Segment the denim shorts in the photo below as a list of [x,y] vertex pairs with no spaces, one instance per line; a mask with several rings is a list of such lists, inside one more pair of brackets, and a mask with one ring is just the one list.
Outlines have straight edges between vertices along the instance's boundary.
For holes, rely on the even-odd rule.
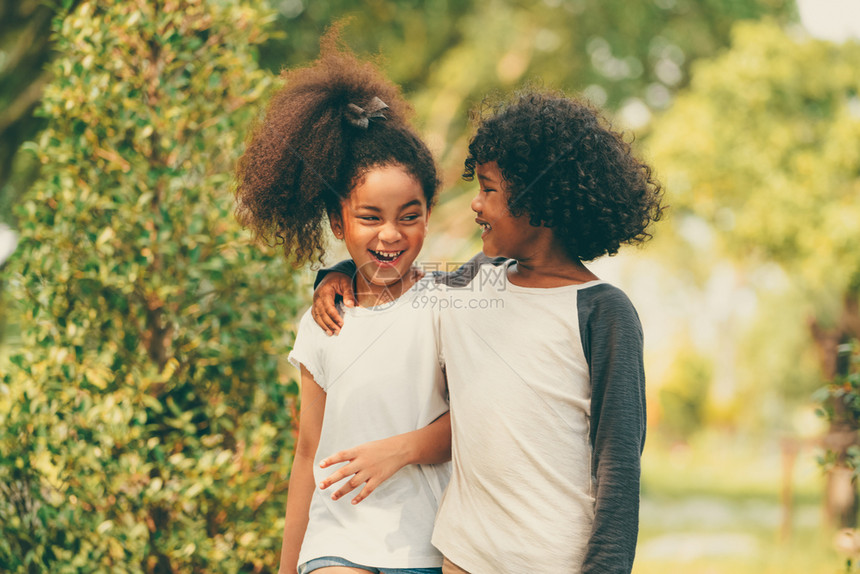
[[419,568],[378,568],[357,564],[338,557],[329,556],[325,557],[313,559],[298,566],[298,574],[308,574],[320,568],[335,566],[345,566],[360,569],[375,574],[441,574],[442,570],[441,567]]

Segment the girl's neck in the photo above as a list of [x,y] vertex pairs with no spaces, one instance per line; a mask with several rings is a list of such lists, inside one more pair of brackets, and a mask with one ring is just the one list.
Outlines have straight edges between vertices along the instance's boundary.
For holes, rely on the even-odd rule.
[[355,277],[354,287],[359,307],[373,307],[386,304],[397,299],[414,285],[415,281],[412,272],[408,273],[397,282],[387,285],[379,285],[369,282],[360,271]]
[[536,249],[532,256],[516,258],[516,264],[511,266],[507,270],[507,279],[515,285],[526,287],[548,288],[585,283],[600,279],[589,270],[585,266],[579,259],[570,257],[565,250],[553,244],[547,249]]

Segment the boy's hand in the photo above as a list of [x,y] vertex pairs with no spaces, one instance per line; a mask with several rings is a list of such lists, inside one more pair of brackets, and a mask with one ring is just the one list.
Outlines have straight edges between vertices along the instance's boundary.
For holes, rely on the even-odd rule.
[[335,295],[341,295],[346,306],[353,307],[357,304],[352,281],[346,274],[335,272],[330,272],[322,280],[315,290],[313,295],[312,316],[318,325],[325,331],[327,335],[338,334],[343,324],[343,320],[339,313],[335,304]]
[[363,444],[353,448],[341,451],[321,461],[320,467],[325,468],[331,465],[343,462],[349,462],[319,483],[319,488],[324,490],[347,477],[352,476],[332,496],[332,500],[337,500],[364,483],[364,487],[351,502],[357,504],[366,498],[382,483],[408,463],[405,441],[399,435],[392,437]]
[[[336,295],[340,295],[347,307],[355,307],[358,303],[353,287],[353,283],[350,277],[340,272],[332,271],[323,278],[313,293],[312,316],[316,323],[325,331],[327,335],[338,334],[343,325],[343,320],[339,313],[335,304]],[[412,283],[421,279],[424,275],[424,271],[418,267],[414,266],[409,271]]]

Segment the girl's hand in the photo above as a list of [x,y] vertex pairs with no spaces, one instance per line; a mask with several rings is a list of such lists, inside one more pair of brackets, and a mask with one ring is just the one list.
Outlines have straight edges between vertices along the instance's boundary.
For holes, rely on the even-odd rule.
[[350,277],[340,272],[329,272],[322,280],[315,290],[313,296],[312,316],[318,325],[325,331],[327,335],[338,334],[343,324],[343,320],[339,313],[335,304],[335,295],[342,295],[346,307],[354,307],[357,303],[353,289],[353,283]]
[[332,500],[336,500],[364,484],[364,488],[359,493],[350,503],[357,504],[366,498],[381,484],[409,462],[406,441],[399,435],[392,437],[363,444],[353,448],[341,451],[321,461],[320,467],[325,468],[331,465],[343,462],[349,462],[319,483],[319,488],[324,490],[347,477],[352,477],[332,495]]

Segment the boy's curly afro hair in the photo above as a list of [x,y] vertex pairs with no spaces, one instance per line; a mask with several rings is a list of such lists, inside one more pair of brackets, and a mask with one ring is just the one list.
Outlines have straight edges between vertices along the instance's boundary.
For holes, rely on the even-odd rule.
[[604,121],[599,112],[584,102],[551,92],[527,91],[517,95],[510,101],[480,110],[476,115],[478,130],[470,143],[463,176],[468,181],[474,179],[477,165],[495,161],[506,183],[509,210],[513,216],[527,215],[532,226],[549,226],[571,256],[586,262],[604,255],[615,255],[623,243],[641,243],[652,236],[646,231],[651,222],[659,220],[663,213],[661,185],[652,176],[651,168],[632,155],[630,145]]
[[[324,253],[324,242],[329,215],[339,213],[342,202],[367,171],[375,167],[402,165],[422,186],[428,206],[432,205],[439,183],[433,155],[407,122],[412,110],[399,91],[373,64],[359,60],[338,42],[340,26],[335,26],[321,39],[321,54],[318,60],[308,67],[283,72],[281,78],[284,84],[271,98],[264,117],[253,129],[238,165],[236,188],[236,216],[241,224],[252,229],[258,238],[270,243],[282,244],[287,257],[293,256],[296,265],[319,260]],[[372,106],[377,97],[388,106],[379,117],[372,117],[361,125],[355,120],[355,106],[366,109]]]

